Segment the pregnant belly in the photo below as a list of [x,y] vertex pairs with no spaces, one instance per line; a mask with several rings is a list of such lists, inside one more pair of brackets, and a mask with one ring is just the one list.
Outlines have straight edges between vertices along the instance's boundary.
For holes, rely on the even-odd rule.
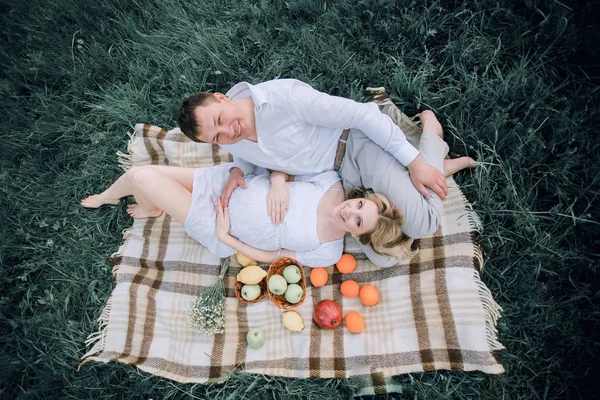
[[267,212],[267,197],[270,187],[270,182],[267,176],[257,176],[247,182],[247,189],[237,188],[232,195],[229,204],[229,212],[231,225],[230,232],[233,236],[253,247],[265,250],[279,250],[279,242],[278,227],[273,224]]
[[251,246],[265,250],[276,250],[283,248],[298,251],[305,251],[313,249],[319,245],[319,241],[316,228],[316,211],[320,194],[319,190],[314,184],[306,182],[293,182],[287,184],[290,195],[289,207],[283,224],[274,225],[267,211],[267,198],[271,185],[267,175],[260,175],[247,182],[247,189],[237,188],[232,195],[229,205],[229,210],[231,225],[231,234]]

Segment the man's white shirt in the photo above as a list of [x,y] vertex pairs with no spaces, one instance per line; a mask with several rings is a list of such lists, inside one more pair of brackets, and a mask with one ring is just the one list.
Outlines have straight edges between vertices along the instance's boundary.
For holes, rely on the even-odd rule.
[[349,99],[333,96],[317,91],[307,84],[293,79],[282,79],[269,81],[253,85],[243,82],[237,84],[226,93],[231,100],[249,97],[253,99],[255,120],[258,144],[247,140],[222,146],[234,156],[233,167],[240,167],[245,175],[251,172],[255,165],[293,175],[313,174],[332,169],[334,162],[339,137],[344,129],[358,129],[406,166],[416,158],[419,152],[407,140],[400,128],[386,115],[381,113],[375,103],[359,103]]

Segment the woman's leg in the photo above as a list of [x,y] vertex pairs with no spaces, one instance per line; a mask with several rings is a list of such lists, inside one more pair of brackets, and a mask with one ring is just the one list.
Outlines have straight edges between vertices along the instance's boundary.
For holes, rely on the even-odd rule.
[[119,198],[131,195],[135,197],[137,204],[133,204],[128,207],[128,213],[135,218],[142,218],[155,217],[161,215],[163,210],[173,217],[176,221],[183,223],[191,205],[191,194],[195,169],[163,166],[144,166],[140,167],[133,167],[120,177],[117,181],[101,194],[88,197],[80,202],[84,207],[97,208],[104,204],[118,204]]

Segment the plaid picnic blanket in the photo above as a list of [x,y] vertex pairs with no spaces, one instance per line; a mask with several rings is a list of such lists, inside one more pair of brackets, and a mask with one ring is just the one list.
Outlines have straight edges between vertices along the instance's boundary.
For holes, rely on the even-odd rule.
[[[479,276],[483,256],[472,241],[479,228],[477,216],[453,180],[449,178],[449,197],[444,203],[443,220],[439,230],[431,237],[416,242],[420,250],[412,260],[391,268],[377,268],[362,254],[353,239],[347,237],[345,251],[357,257],[358,265],[353,274],[341,275],[334,266],[326,267],[331,277],[325,286],[316,288],[308,284],[306,300],[296,309],[304,319],[307,328],[300,332],[290,332],[281,324],[282,310],[271,304],[268,298],[256,304],[246,305],[238,301],[233,290],[234,279],[241,268],[234,256],[224,281],[227,307],[225,332],[212,336],[200,336],[189,327],[187,314],[196,297],[218,277],[220,260],[187,235],[182,225],[173,221],[168,215],[134,222],[124,235],[125,242],[113,256],[115,287],[99,319],[99,330],[89,336],[87,343],[91,347],[81,360],[118,361],[134,365],[144,371],[181,382],[202,382],[227,376],[233,370],[290,377],[351,378],[357,386],[359,395],[397,391],[392,377],[399,374],[440,369],[500,373],[504,370],[497,353],[504,348],[497,339],[496,323],[500,309]],[[154,164],[185,166],[210,166],[231,160],[230,155],[217,145],[192,143],[178,129],[167,131],[154,126],[140,124],[135,127],[129,147],[129,154],[119,154],[123,166]],[[320,330],[312,321],[312,309],[321,299],[334,299],[345,311],[358,310],[366,319],[366,329],[360,334],[352,334],[342,326],[330,331]],[[380,293],[380,303],[371,307],[363,306],[357,298],[349,299],[340,295],[339,284],[346,279],[373,284]],[[262,327],[267,338],[264,346],[256,351],[246,346],[246,334],[251,327]]]

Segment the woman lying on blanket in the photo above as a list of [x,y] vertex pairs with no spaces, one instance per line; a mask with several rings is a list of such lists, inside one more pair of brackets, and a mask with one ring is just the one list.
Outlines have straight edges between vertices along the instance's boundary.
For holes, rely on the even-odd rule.
[[[239,251],[260,262],[272,262],[280,256],[293,257],[305,266],[321,266],[334,264],[342,254],[344,233],[349,232],[356,236],[366,235],[373,240],[375,249],[382,249],[388,255],[397,255],[407,238],[403,238],[401,230],[402,214],[382,195],[356,190],[349,200],[345,201],[343,188],[338,175],[334,170],[311,176],[298,176],[292,179],[287,174],[258,169],[246,177],[246,189],[237,188],[232,195],[228,208],[223,209],[218,197],[229,176],[230,163],[207,168],[187,168],[164,166],[144,166],[131,168],[103,193],[86,198],[80,203],[85,207],[96,208],[104,204],[118,204],[120,198],[133,194],[137,202],[128,207],[129,214],[135,218],[157,217],[165,212],[184,225],[189,235],[220,257],[227,257]],[[272,185],[287,185],[290,195],[289,209],[283,224],[274,224],[267,211],[267,196]]]
[[[231,196],[228,208],[223,209],[218,197],[229,176],[230,163],[207,168],[186,168],[166,166],[144,166],[131,168],[101,194],[89,196],[80,203],[85,207],[96,208],[106,204],[118,204],[120,198],[133,194],[137,202],[128,206],[128,213],[134,218],[158,217],[164,212],[184,225],[189,235],[220,257],[227,257],[239,251],[256,260],[269,263],[281,256],[296,258],[301,264],[312,267],[330,265],[338,261],[343,251],[343,237],[347,231],[363,243],[371,244],[374,250],[383,255],[400,258],[409,251],[411,241],[401,230],[403,215],[385,196],[360,189],[352,189],[346,201],[339,176],[334,170],[315,175],[291,177],[281,172],[270,172],[258,168],[246,177],[247,189],[237,188]],[[282,224],[274,224],[267,210],[267,196],[271,187],[286,185],[289,192],[289,205],[285,220]],[[446,165],[446,171],[455,172],[457,165]],[[445,160],[451,163],[457,160]]]

